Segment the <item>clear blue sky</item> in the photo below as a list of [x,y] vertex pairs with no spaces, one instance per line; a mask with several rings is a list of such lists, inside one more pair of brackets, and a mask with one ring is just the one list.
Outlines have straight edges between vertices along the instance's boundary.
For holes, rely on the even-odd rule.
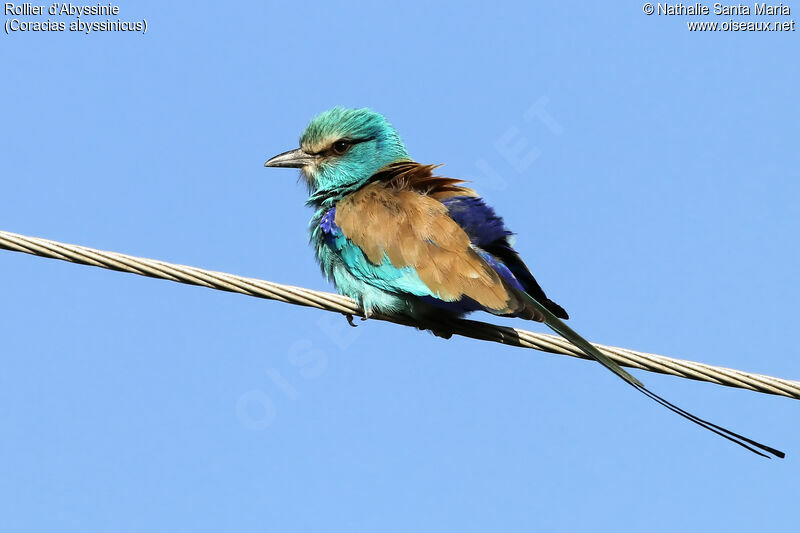
[[[570,311],[573,327],[594,341],[791,378],[800,378],[797,318],[800,217],[798,33],[689,33],[683,17],[645,16],[640,3],[464,3],[383,6],[373,2],[273,3],[123,2],[119,18],[148,20],[147,34],[2,34],[0,229],[327,290],[307,242],[305,196],[294,171],[262,168],[267,157],[293,147],[310,117],[334,105],[368,106],[388,115],[419,162],[446,163],[443,174],[470,179],[517,233],[518,248],[550,296]],[[338,316],[272,302],[0,251],[0,335],[0,528],[4,531],[571,531],[788,530],[796,526],[800,470],[800,404],[792,400],[636,371],[657,392],[704,417],[787,451],[786,461],[760,459],[660,408],[593,363],[457,338],[449,341],[397,326],[370,321],[353,330]],[[542,331],[536,324],[495,320]]]

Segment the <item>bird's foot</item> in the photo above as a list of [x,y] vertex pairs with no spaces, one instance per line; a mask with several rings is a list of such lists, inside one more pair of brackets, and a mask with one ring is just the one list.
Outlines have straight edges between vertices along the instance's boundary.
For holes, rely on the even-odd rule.
[[453,332],[439,329],[430,329],[431,333],[438,337],[448,340],[453,336]]
[[[352,314],[348,313],[343,313],[348,323],[351,327],[359,327],[354,322],[354,317]],[[362,321],[362,322],[367,320],[366,316],[362,317],[360,317],[360,321]]]
[[426,325],[422,326],[417,326],[416,329],[423,331],[428,331],[437,337],[445,339],[450,339],[454,334],[451,330],[446,329],[439,325]]

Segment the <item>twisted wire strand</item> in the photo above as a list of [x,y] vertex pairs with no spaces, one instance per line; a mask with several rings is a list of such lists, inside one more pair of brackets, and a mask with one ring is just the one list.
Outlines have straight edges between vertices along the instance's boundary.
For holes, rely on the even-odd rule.
[[[65,261],[242,294],[349,315],[364,316],[363,311],[356,302],[345,296],[230,274],[117,253],[0,231],[0,248]],[[598,349],[620,365],[665,374],[797,399],[800,399],[800,381],[779,378],[617,347],[595,344]],[[553,353],[588,359],[581,351],[561,337],[467,319],[449,319],[438,322],[443,328],[461,336]],[[369,318],[411,326],[420,326],[411,319],[378,314]]]

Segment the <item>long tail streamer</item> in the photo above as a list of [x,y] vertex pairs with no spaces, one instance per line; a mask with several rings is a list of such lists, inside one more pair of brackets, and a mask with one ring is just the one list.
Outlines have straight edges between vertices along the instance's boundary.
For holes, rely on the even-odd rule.
[[528,296],[531,303],[545,316],[545,322],[550,328],[580,349],[588,356],[596,360],[644,395],[670,410],[698,425],[760,456],[770,458],[765,452],[779,458],[785,458],[785,453],[753,440],[720,426],[703,419],[681,408],[649,390],[638,380],[564,323],[536,300]]

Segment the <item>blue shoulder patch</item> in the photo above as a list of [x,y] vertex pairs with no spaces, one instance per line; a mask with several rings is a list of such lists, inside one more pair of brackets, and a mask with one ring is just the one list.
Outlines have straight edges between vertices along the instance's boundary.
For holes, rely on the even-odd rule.
[[512,234],[505,226],[502,218],[496,215],[494,209],[486,204],[482,198],[470,196],[454,196],[441,201],[447,207],[450,217],[467,233],[472,243],[478,246],[486,246]]

